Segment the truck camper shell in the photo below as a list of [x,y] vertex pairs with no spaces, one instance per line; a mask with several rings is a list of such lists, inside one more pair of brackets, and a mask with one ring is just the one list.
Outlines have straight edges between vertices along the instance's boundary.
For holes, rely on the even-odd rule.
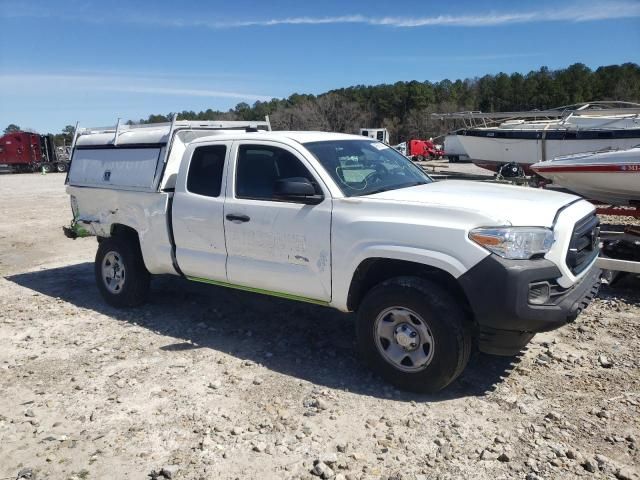
[[188,143],[199,137],[210,136],[234,130],[256,131],[260,130],[271,131],[271,126],[267,116],[264,121],[177,121],[174,116],[173,122],[138,125],[123,125],[119,123],[114,127],[77,128],[72,149],[71,164],[67,178],[67,184],[74,186],[151,192],[173,189],[182,156]]

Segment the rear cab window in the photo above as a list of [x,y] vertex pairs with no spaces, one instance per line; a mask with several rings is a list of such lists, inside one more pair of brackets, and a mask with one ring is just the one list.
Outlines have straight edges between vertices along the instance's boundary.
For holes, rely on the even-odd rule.
[[191,193],[211,197],[219,197],[221,192],[224,166],[227,149],[225,145],[213,145],[207,146],[197,147],[194,151],[189,167],[187,179],[187,190]]

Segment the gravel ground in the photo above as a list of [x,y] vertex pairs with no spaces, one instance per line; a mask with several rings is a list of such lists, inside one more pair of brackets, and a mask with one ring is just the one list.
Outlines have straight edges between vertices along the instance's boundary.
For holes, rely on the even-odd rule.
[[0,175],[0,402],[0,479],[174,478],[179,479],[287,478],[384,479],[521,479],[596,478],[638,479],[640,428],[640,280],[631,278],[601,292],[600,298],[570,326],[538,336],[517,359],[474,354],[466,373],[445,392],[427,396],[410,395],[391,388],[363,367],[354,352],[353,317],[324,308],[188,282],[170,276],[154,279],[149,305],[121,312],[103,303],[94,284],[92,260],[97,245],[94,239],[67,240],[60,229],[71,217],[61,175]]

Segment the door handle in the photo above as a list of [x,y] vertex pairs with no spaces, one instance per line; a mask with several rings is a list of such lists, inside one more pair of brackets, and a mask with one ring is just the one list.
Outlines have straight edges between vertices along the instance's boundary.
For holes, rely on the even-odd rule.
[[227,213],[226,218],[226,219],[233,222],[240,222],[242,223],[250,221],[250,217],[246,215],[228,214]]

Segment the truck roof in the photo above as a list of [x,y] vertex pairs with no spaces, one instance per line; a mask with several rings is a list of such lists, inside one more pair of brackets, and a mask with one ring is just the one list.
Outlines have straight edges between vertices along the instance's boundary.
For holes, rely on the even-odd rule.
[[213,140],[234,140],[238,139],[257,140],[264,140],[268,139],[273,140],[293,140],[299,143],[304,143],[320,141],[343,140],[352,140],[356,139],[361,140],[372,140],[367,137],[356,135],[340,133],[316,131],[270,131],[248,132],[236,132],[222,131],[216,134],[197,138],[192,143],[196,143],[205,142]]

